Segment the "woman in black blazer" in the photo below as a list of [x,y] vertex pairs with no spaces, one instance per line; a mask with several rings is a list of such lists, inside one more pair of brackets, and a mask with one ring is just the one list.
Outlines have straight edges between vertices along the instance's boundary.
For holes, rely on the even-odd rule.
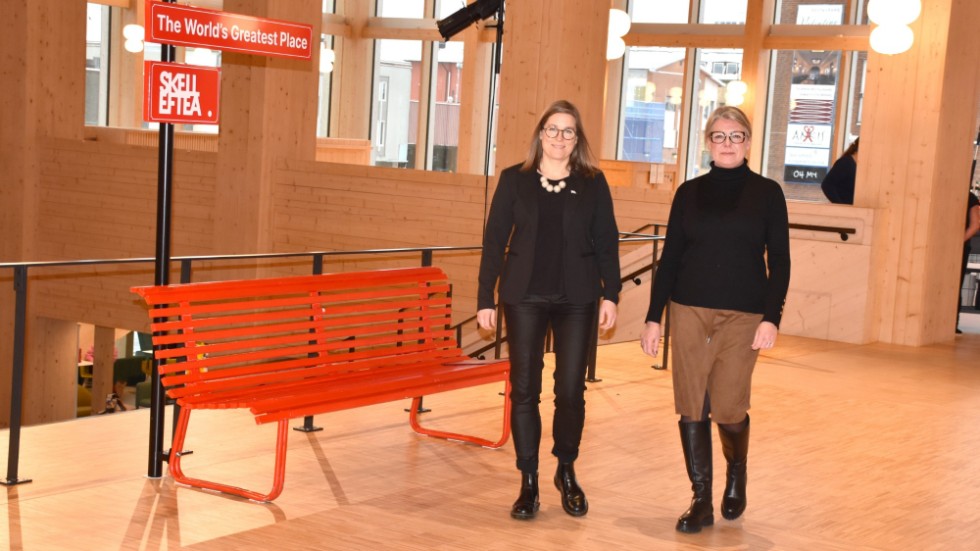
[[522,474],[521,493],[511,509],[512,518],[532,519],[539,507],[537,472],[541,431],[540,403],[545,338],[549,325],[553,330],[556,365],[554,376],[555,404],[552,453],[559,459],[554,481],[561,494],[563,509],[572,516],[583,516],[588,510],[588,502],[576,479],[572,464],[578,456],[585,415],[585,378],[589,337],[596,321],[597,302],[600,329],[609,329],[616,323],[618,294],[621,288],[617,230],[609,186],[595,162],[582,127],[578,110],[568,101],[557,101],[547,109],[535,127],[527,160],[502,171],[493,199],[485,232],[479,278],[477,323],[486,330],[496,328],[494,290],[500,280],[498,293],[506,322],[511,365],[511,423],[518,468]]

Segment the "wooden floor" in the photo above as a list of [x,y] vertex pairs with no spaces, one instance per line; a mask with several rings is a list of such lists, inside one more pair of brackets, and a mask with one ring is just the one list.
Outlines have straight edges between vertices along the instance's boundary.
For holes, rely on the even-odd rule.
[[[754,380],[747,512],[733,523],[716,516],[716,525],[696,535],[677,534],[673,524],[690,499],[673,409],[669,371],[654,371],[635,342],[600,347],[599,382],[588,385],[586,434],[576,469],[591,505],[585,518],[566,516],[549,481],[554,468],[549,429],[542,445],[542,509],[534,521],[514,521],[507,514],[519,487],[510,442],[500,451],[417,436],[409,429],[403,403],[389,404],[317,417],[322,433],[291,433],[285,492],[274,504],[261,504],[173,485],[171,478],[146,479],[148,410],[142,410],[24,429],[19,475],[34,482],[0,490],[0,548],[18,550],[198,549],[215,550],[265,549],[570,550],[614,549],[833,550],[954,550],[975,548],[980,521],[980,335],[968,333],[947,344],[913,349],[886,345],[860,346],[781,336],[777,348],[762,356]],[[274,427],[256,427],[244,412],[201,412],[192,417],[186,473],[209,475],[265,491],[270,484]],[[490,436],[500,429],[500,388],[485,387],[426,399],[428,424],[445,428],[471,428]],[[715,445],[717,507],[724,473],[720,447]],[[6,473],[7,433],[0,431],[0,461]],[[550,427],[550,411],[545,407],[545,426]]]

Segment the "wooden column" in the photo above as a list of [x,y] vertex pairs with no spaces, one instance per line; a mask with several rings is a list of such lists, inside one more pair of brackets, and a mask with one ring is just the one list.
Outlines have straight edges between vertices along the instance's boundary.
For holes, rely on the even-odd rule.
[[[315,160],[318,83],[318,47],[314,45],[314,58],[308,61],[224,52],[222,59],[221,112],[215,218],[214,250],[230,254],[271,251],[272,173],[277,159],[285,157],[302,160]],[[225,0],[225,11],[313,25],[316,39],[321,25],[321,2],[317,0],[278,2],[271,0]],[[181,183],[176,182],[177,194]]]
[[489,99],[486,93],[490,88],[493,52],[493,44],[479,41],[480,32],[474,25],[460,34],[464,42],[463,69],[465,76],[462,81],[457,161],[457,173],[483,174],[485,169]]
[[334,80],[335,84],[331,98],[331,136],[355,139],[370,139],[371,102],[366,99],[372,97],[372,77],[374,62],[374,40],[362,39],[361,34],[367,23],[367,19],[375,14],[375,0],[336,0],[336,13],[344,16],[351,27],[350,35],[336,41],[335,46],[336,58]]
[[77,386],[77,323],[43,317],[37,317],[30,320],[29,345],[24,352],[30,367],[25,369],[23,413],[23,424],[28,425],[72,419],[76,417]]
[[605,50],[610,4],[609,0],[543,0],[507,2],[503,62],[500,83],[500,107],[497,138],[496,159],[497,172],[524,159],[532,132],[543,111],[555,100],[564,99],[571,101],[581,112],[584,127],[595,155],[601,154],[603,107],[606,69]]
[[[40,183],[38,153],[40,143],[47,138],[81,139],[84,121],[85,39],[86,6],[84,2],[63,2],[56,0],[10,0],[3,3],[4,30],[0,35],[0,94],[5,104],[0,110],[0,234],[0,259],[7,261],[36,260],[37,245],[35,241]],[[47,325],[36,319],[28,319],[28,341],[25,351],[24,423],[52,420],[69,409],[64,404],[72,404],[70,411],[74,417],[76,358],[74,325]],[[0,326],[7,341],[0,343],[0,403],[8,406],[12,356],[10,339],[13,331],[13,294],[10,270],[0,274]],[[49,360],[61,350],[46,349],[40,342],[53,340],[73,343],[57,361],[66,369],[62,380],[47,379],[53,368]],[[9,406],[0,408],[0,427],[9,422]],[[45,399],[55,402],[65,410],[54,412],[42,404]]]
[[747,7],[741,74],[740,78],[747,86],[744,103],[740,107],[747,115],[752,123],[753,145],[749,153],[749,165],[754,169],[761,172],[764,133],[766,124],[766,105],[769,67],[772,50],[763,47],[763,42],[769,34],[774,15],[775,0],[749,0]]
[[924,0],[921,17],[912,25],[916,40],[910,51],[890,57],[869,51],[861,146],[854,205],[876,208],[869,307],[870,332],[883,342],[917,346],[953,339],[968,185],[977,108],[975,100],[980,92],[980,64],[976,61],[980,45],[980,3],[973,0]]

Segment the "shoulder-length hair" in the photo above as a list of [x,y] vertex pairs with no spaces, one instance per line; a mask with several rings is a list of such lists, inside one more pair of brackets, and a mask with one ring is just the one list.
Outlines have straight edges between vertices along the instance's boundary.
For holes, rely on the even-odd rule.
[[843,155],[849,155],[853,156],[854,154],[858,153],[859,143],[859,137],[857,137],[844,152]]
[[543,153],[540,135],[550,117],[555,114],[567,114],[573,117],[575,121],[575,128],[577,139],[575,146],[569,158],[569,167],[570,173],[582,174],[589,177],[594,176],[598,170],[597,161],[591,149],[583,127],[578,109],[571,103],[565,100],[558,100],[551,104],[542,115],[533,132],[527,157],[520,170],[526,172],[538,169]]

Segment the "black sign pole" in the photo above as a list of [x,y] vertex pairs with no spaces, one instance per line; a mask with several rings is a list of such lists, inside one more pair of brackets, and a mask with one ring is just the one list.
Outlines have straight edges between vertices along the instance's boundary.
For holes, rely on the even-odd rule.
[[[160,123],[159,135],[156,255],[154,285],[169,285],[170,253],[170,230],[172,195],[173,149],[174,125],[170,123]],[[164,395],[159,372],[160,360],[154,357],[151,374],[150,439],[147,477],[160,478],[162,473],[165,407]],[[176,49],[173,45],[161,44],[161,62],[173,62],[176,58]],[[175,0],[162,0],[167,3],[175,3]]]

